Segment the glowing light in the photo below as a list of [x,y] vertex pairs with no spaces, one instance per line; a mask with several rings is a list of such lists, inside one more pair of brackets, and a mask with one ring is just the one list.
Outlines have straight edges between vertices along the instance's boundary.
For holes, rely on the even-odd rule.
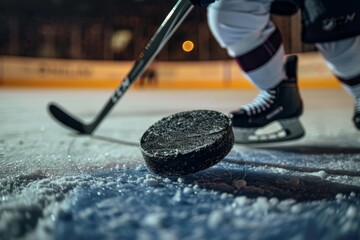
[[131,31],[127,30],[117,30],[113,35],[111,39],[111,46],[114,51],[119,52],[120,52],[126,49],[132,38],[132,34]]
[[182,47],[183,51],[187,52],[191,52],[194,48],[194,43],[192,41],[188,40],[186,41],[184,41],[182,45]]

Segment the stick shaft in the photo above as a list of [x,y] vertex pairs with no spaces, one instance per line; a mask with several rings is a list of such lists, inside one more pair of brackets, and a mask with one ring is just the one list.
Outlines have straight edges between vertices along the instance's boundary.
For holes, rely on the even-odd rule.
[[92,133],[102,120],[125,93],[129,88],[138,78],[142,74],[146,68],[153,60],[157,55],[169,39],[177,29],[190,12],[192,10],[193,6],[190,0],[179,0],[169,13],[155,34],[149,42],[134,64],[133,67],[128,74],[121,83],[116,89],[110,98],[99,113],[91,124],[91,131]]

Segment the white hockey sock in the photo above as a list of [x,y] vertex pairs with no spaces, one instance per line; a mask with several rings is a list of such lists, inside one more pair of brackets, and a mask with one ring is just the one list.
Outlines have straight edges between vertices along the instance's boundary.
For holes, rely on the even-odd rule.
[[267,90],[272,88],[278,85],[282,80],[286,78],[285,72],[283,67],[285,54],[284,45],[283,47],[281,36],[278,30],[275,30],[268,38],[264,43],[258,46],[244,54],[240,55],[235,58],[241,68],[244,72],[246,77],[257,87],[262,90]]
[[345,90],[351,95],[355,98],[360,98],[360,36],[350,38],[337,41],[318,44],[316,44],[321,53],[325,59],[327,64],[329,68],[340,81]]

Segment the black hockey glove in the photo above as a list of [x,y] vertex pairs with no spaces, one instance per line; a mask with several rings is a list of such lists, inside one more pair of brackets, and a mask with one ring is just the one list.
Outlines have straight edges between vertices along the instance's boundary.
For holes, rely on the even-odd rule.
[[206,7],[210,4],[216,1],[217,0],[189,0],[191,1],[193,5],[202,7]]
[[273,14],[277,15],[290,16],[296,14],[301,7],[301,1],[303,0],[274,0],[271,4],[270,12]]

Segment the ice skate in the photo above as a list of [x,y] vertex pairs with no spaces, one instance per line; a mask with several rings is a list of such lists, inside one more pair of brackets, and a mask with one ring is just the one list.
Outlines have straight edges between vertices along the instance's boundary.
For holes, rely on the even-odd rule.
[[[303,110],[302,100],[297,85],[297,56],[289,56],[284,66],[287,78],[274,88],[266,91],[261,91],[252,103],[245,105],[240,109],[229,114],[232,121],[235,138],[235,142],[244,144],[259,143],[267,143],[297,139],[303,137],[305,133],[299,118]],[[276,122],[278,126],[275,126]]]
[[353,121],[356,127],[356,128],[360,130],[360,98],[356,98],[355,101],[355,112],[353,117]]

